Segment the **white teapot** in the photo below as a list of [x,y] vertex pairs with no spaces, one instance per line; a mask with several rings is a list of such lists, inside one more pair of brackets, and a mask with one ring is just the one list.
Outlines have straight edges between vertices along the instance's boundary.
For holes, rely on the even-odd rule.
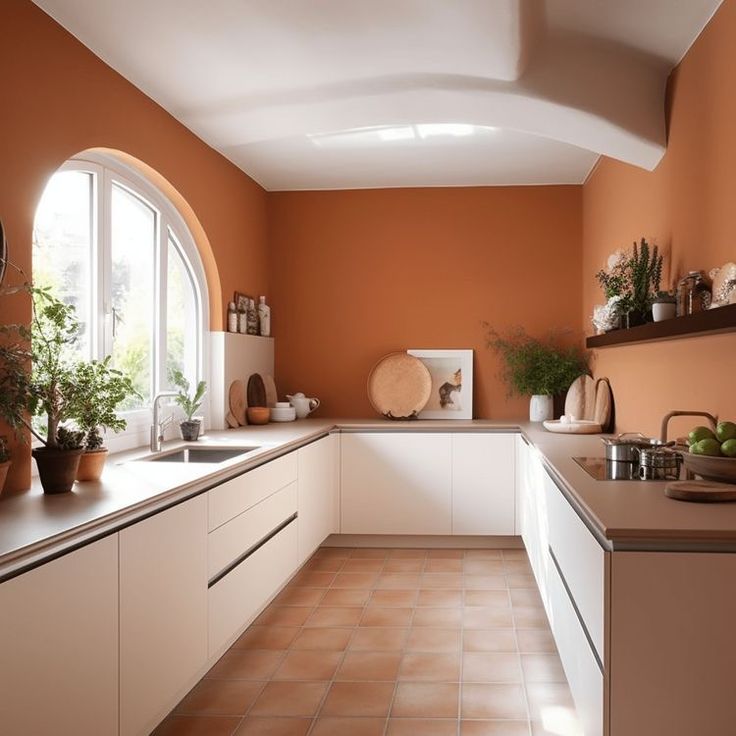
[[297,418],[306,418],[309,414],[320,406],[320,400],[316,398],[309,398],[300,392],[293,395],[287,395],[287,398],[292,406],[295,408]]

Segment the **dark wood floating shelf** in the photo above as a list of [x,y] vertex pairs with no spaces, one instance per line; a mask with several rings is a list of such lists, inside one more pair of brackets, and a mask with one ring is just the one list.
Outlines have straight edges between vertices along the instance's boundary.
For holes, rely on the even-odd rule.
[[682,317],[678,317],[660,322],[654,322],[627,329],[615,330],[601,335],[591,336],[586,339],[587,348],[597,348],[642,342],[648,342],[700,336],[710,334],[736,331],[736,304],[734,304]]

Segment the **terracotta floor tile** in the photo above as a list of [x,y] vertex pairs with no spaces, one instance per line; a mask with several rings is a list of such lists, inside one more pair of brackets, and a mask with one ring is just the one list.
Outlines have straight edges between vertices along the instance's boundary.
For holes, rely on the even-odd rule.
[[411,559],[399,558],[391,558],[385,561],[385,564],[383,568],[383,573],[418,573],[423,571],[425,566],[425,560],[422,558]]
[[252,626],[247,629],[235,643],[232,648],[286,650],[299,632],[300,628],[292,627]]
[[511,609],[476,607],[466,607],[463,611],[463,626],[467,629],[486,629],[513,628],[514,624]]
[[503,549],[503,559],[508,560],[523,560],[528,562],[528,556],[526,550],[522,548],[517,549]]
[[400,628],[370,628],[366,627],[356,629],[353,637],[348,648],[353,651],[401,651],[405,646],[409,630]]
[[329,572],[321,572],[301,571],[291,580],[290,585],[294,587],[325,588],[329,587],[337,573]]
[[412,626],[419,627],[452,628],[462,626],[462,608],[434,608],[424,607],[422,608],[416,608],[412,622]]
[[385,548],[357,548],[353,550],[351,557],[354,559],[365,558],[372,559],[383,559],[387,557],[389,553],[389,550]]
[[207,673],[206,677],[218,679],[230,679],[265,680],[272,676],[278,667],[284,655],[283,651],[277,650],[264,650],[230,649],[221,658]]
[[459,573],[463,572],[463,560],[458,558],[429,558],[426,563],[424,571],[430,573]]
[[567,683],[561,661],[556,653],[549,654],[543,653],[523,653],[521,657],[522,669],[526,683]]
[[331,716],[356,717],[387,717],[394,692],[394,684],[389,682],[334,682],[331,686],[320,713],[320,717]]
[[557,652],[556,647],[552,633],[548,630],[536,629],[518,629],[516,633],[517,635],[519,650],[522,652]]
[[244,715],[262,690],[264,682],[254,682],[242,680],[223,680],[205,679],[200,681],[180,703],[175,710],[175,714],[218,715]]
[[420,589],[416,605],[419,607],[457,607],[462,606],[462,591],[456,590],[430,590]]
[[549,629],[549,622],[543,607],[523,607],[513,606],[513,617],[515,626],[520,629]]
[[333,588],[368,589],[374,588],[378,579],[378,573],[356,572],[342,573],[337,574],[332,585]]
[[463,570],[466,574],[483,575],[503,575],[506,569],[504,561],[499,560],[477,559],[472,558],[464,560]]
[[263,718],[255,717],[247,717],[233,736],[305,736],[312,724],[312,718],[291,718],[267,717]]
[[515,634],[512,630],[500,629],[493,630],[465,630],[463,633],[463,647],[465,651],[476,652],[513,652],[517,651],[517,646]]
[[366,605],[370,598],[371,592],[367,590],[353,589],[335,589],[333,588],[326,591],[323,598],[320,602],[320,606],[335,607],[339,606],[358,607]]
[[372,652],[348,651],[345,656],[335,677],[336,680],[353,681],[393,681],[397,679],[402,657],[401,652]]
[[539,607],[543,606],[542,598],[536,588],[516,588],[509,591],[511,601],[513,606],[518,606],[522,607],[531,606]]
[[510,608],[511,606],[509,595],[509,591],[503,590],[466,590],[464,594],[464,606],[476,606],[492,608]]
[[467,549],[464,553],[464,559],[487,559],[500,560],[504,557],[501,549]]
[[322,627],[326,626],[331,627],[348,627],[357,625],[360,619],[364,609],[361,607],[335,607],[321,606],[314,610],[304,625],[307,627]]
[[532,721],[543,721],[545,717],[549,718],[550,709],[555,709],[555,715],[562,721],[575,723],[575,711],[569,687],[566,683],[526,683],[526,689],[530,716]]
[[308,619],[311,614],[313,609],[309,607],[287,606],[271,605],[262,612],[255,621],[256,625],[283,626],[301,626]]
[[531,588],[536,589],[536,582],[534,576],[531,574],[510,574],[506,576],[507,584],[509,588]]
[[313,555],[311,559],[319,559],[330,558],[347,559],[353,554],[354,550],[353,548],[345,547],[320,547]]
[[309,650],[332,651],[341,651],[345,649],[352,635],[353,629],[345,628],[312,627],[302,629],[291,645],[291,650]]
[[456,549],[452,548],[444,549],[439,548],[428,550],[428,559],[463,559],[465,555],[465,551],[462,549]]
[[461,638],[460,634],[460,630],[444,628],[440,629],[434,628],[411,628],[406,647],[407,651],[435,653],[452,652],[459,651]]
[[421,574],[399,573],[387,573],[380,576],[376,584],[376,589],[397,589],[408,590],[420,588]]
[[364,609],[360,624],[361,627],[388,627],[392,626],[407,627],[411,624],[414,608],[388,607],[369,606]]
[[485,590],[507,590],[507,586],[508,576],[498,575],[481,575],[465,574],[463,584],[466,589]]
[[153,732],[153,736],[230,736],[240,721],[240,716],[175,716],[171,715]]
[[408,652],[404,654],[399,673],[399,679],[411,681],[460,682],[460,653],[441,654],[437,653],[418,653]]
[[513,721],[503,720],[480,720],[476,721],[464,720],[461,724],[460,736],[530,736],[529,723],[525,720],[517,720]]
[[282,606],[300,606],[313,607],[317,605],[326,593],[324,589],[316,588],[303,588],[296,587],[292,588],[287,588],[274,599],[274,604]]
[[463,573],[454,573],[450,572],[438,573],[427,573],[423,574],[420,587],[423,589],[461,590],[463,588],[464,578]]
[[457,736],[457,720],[455,719],[390,718],[388,722],[388,729],[385,736]]
[[400,548],[390,550],[389,557],[393,559],[425,559],[428,555],[428,549]]
[[315,714],[321,703],[328,686],[325,682],[269,682],[254,704],[249,713],[250,716],[292,716],[309,717]]
[[526,706],[523,687],[515,684],[476,684],[472,683],[462,685],[461,708],[461,716],[465,719],[499,719],[522,720],[527,718]]
[[308,561],[302,568],[303,571],[316,572],[337,572],[341,570],[348,558],[326,557],[324,558],[319,558]]
[[316,722],[310,736],[383,736],[385,725],[385,718],[351,718],[329,717],[320,717]]
[[370,601],[370,605],[385,607],[411,607],[415,605],[417,600],[418,594],[418,590],[374,590],[371,595]]
[[557,712],[553,723],[547,728],[545,723],[539,722],[531,722],[531,732],[532,736],[584,736],[582,728],[575,714],[572,712],[564,711],[566,712]]
[[506,574],[521,574],[528,575],[532,574],[532,570],[528,561],[504,560],[503,564]]
[[495,682],[509,682],[518,683],[522,682],[522,673],[519,654],[510,652],[465,652],[463,658],[463,669],[462,678],[464,682],[488,683]]
[[391,712],[391,718],[409,717],[416,718],[457,718],[458,712],[458,703],[459,685],[446,683],[425,683],[399,682]]
[[273,680],[331,680],[335,673],[342,658],[342,652],[328,651],[306,651],[290,651],[285,658],[273,676]]
[[354,558],[346,561],[341,571],[344,572],[377,572],[381,571],[385,564],[383,559],[359,558]]

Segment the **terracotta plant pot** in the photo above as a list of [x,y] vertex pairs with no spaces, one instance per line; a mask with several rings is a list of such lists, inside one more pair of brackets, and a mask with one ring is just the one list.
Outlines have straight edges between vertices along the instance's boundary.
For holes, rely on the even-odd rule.
[[108,453],[107,448],[101,448],[96,450],[86,451],[81,455],[78,468],[76,474],[76,481],[99,481],[103,471]]
[[84,452],[83,448],[75,450],[62,450],[43,447],[33,449],[32,454],[36,461],[38,467],[40,480],[45,494],[52,494],[63,493],[71,491],[77,472],[81,456]]
[[12,461],[8,460],[0,464],[0,494],[3,490],[4,486],[10,466]]
[[193,419],[189,421],[184,421],[180,423],[180,430],[183,441],[196,441],[199,436],[201,428],[201,421]]

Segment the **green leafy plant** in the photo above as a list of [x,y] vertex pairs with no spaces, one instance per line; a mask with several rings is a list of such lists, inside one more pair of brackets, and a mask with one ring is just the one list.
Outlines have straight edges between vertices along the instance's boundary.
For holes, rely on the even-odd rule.
[[589,371],[585,354],[578,348],[565,346],[560,343],[559,336],[554,334],[543,340],[528,335],[523,328],[519,327],[509,331],[506,335],[502,335],[492,328],[488,328],[487,337],[487,346],[501,355],[504,364],[503,377],[509,388],[509,394],[528,395],[557,395],[567,390],[575,379]]
[[7,437],[3,435],[0,435],[0,463],[8,462],[11,458],[10,452],[7,441]]
[[656,294],[660,291],[662,272],[663,258],[656,245],[652,248],[643,237],[638,244],[634,242],[631,252],[615,254],[609,261],[609,269],[600,271],[595,275],[607,298],[620,297],[620,309],[623,314],[635,313],[643,320],[650,309]]
[[658,291],[656,295],[652,301],[655,303],[676,303],[676,296],[674,292],[668,291]]
[[179,389],[175,398],[175,402],[182,408],[186,415],[187,421],[191,421],[193,416],[202,404],[204,396],[206,392],[206,381],[199,381],[193,393],[189,382],[180,370],[173,368],[170,372],[170,381]]
[[83,447],[85,438],[85,433],[81,430],[74,430],[62,425],[58,427],[56,435],[57,449],[62,450],[77,450]]
[[135,390],[131,380],[127,375],[111,366],[111,357],[107,356],[103,361],[82,361],[76,364],[74,371],[75,393],[76,399],[69,412],[79,429],[84,432],[84,445],[86,450],[92,451],[103,448],[102,430],[122,431],[127,425],[126,421],[117,414],[118,407],[130,396],[140,396]]

